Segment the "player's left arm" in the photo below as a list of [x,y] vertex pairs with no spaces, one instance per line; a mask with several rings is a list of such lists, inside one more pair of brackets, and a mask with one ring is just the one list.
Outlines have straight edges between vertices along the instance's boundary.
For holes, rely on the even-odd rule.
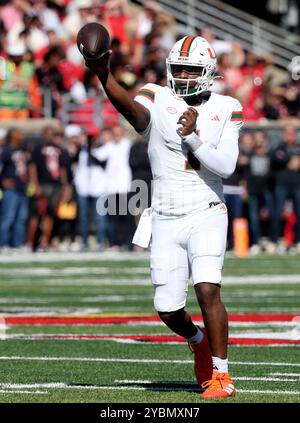
[[183,141],[187,145],[194,155],[207,169],[223,178],[228,178],[235,170],[239,152],[238,143],[239,135],[239,131],[243,124],[242,117],[242,107],[238,102],[224,126],[220,140],[216,147],[206,143],[201,140],[201,134],[195,132],[196,127],[197,111],[194,113],[195,109],[189,108],[181,117],[178,122],[183,127],[180,131]]

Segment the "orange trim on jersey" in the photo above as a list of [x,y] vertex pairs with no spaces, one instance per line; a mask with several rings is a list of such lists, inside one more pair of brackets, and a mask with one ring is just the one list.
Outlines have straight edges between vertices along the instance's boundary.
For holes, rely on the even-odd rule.
[[189,36],[184,39],[180,52],[180,56],[183,57],[188,57],[189,55],[190,48],[193,41],[196,37],[194,36]]
[[147,89],[140,89],[137,94],[137,95],[146,97],[148,99],[152,102],[154,103],[155,97],[155,92],[151,90]]
[[243,112],[241,111],[233,111],[231,117],[231,121],[242,121],[243,119]]

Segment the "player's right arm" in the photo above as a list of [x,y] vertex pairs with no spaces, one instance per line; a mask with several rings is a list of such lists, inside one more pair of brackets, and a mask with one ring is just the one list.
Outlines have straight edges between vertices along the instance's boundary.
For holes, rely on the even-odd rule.
[[127,92],[115,79],[109,70],[109,60],[112,52],[110,51],[97,61],[86,59],[86,66],[96,73],[108,97],[113,105],[127,120],[134,128],[138,132],[143,132],[148,126],[150,122],[150,111],[140,103],[131,98]]

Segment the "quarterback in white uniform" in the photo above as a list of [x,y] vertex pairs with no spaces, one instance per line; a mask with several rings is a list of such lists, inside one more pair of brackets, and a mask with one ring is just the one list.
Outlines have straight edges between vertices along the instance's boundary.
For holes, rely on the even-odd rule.
[[[187,36],[177,42],[166,59],[168,86],[164,87],[147,83],[132,100],[127,93],[115,80],[109,71],[109,51],[100,61],[86,60],[86,65],[96,72],[110,100],[140,134],[149,140],[148,149],[154,184],[150,216],[152,225],[151,264],[151,276],[155,291],[154,305],[162,321],[177,334],[186,338],[194,354],[196,379],[203,389],[202,398],[213,398],[234,396],[236,391],[228,371],[227,347],[228,337],[228,324],[227,313],[220,297],[221,274],[226,246],[227,224],[227,211],[223,198],[222,179],[230,176],[234,171],[238,155],[239,130],[242,125],[242,107],[236,99],[209,92],[216,70],[216,56],[211,46],[203,37]],[[185,308],[189,276],[191,275],[206,329],[195,326]]]

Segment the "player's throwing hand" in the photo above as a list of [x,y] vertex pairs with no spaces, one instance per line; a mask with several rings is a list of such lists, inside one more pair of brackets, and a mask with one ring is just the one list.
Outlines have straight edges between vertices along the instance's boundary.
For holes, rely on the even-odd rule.
[[102,56],[96,60],[95,59],[85,58],[85,65],[94,72],[100,77],[101,77],[107,73],[109,68],[109,63],[112,52],[112,50],[110,50]]
[[178,121],[177,124],[181,124],[183,126],[179,130],[182,136],[184,137],[191,134],[192,132],[196,130],[196,125],[198,114],[197,110],[193,107],[189,107],[181,116]]

